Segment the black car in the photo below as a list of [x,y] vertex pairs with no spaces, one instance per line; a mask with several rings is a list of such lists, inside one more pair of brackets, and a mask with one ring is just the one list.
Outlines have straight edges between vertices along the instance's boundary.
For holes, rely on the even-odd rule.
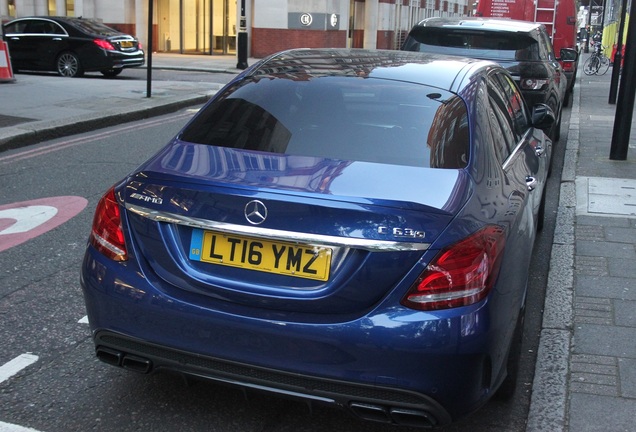
[[538,103],[547,104],[555,113],[557,120],[549,135],[556,141],[560,135],[561,110],[564,105],[568,83],[567,78],[555,55],[552,44],[544,26],[538,23],[521,21],[471,17],[443,18],[436,17],[423,20],[413,27],[401,48],[406,51],[414,51],[439,53],[491,60],[499,63],[510,72],[521,91],[528,105],[533,106]]
[[135,37],[118,31],[97,21],[84,18],[58,17],[26,17],[16,19],[3,25],[3,38],[8,43],[13,70],[54,71],[63,76],[72,77],[82,76],[84,72],[100,71],[106,77],[116,76],[125,68],[142,66],[146,59],[140,43]]

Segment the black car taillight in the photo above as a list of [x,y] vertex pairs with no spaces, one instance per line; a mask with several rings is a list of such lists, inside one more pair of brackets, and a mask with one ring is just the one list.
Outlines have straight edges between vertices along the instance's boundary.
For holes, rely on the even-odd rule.
[[487,296],[497,278],[505,244],[505,232],[500,226],[489,225],[457,243],[442,250],[425,269],[415,282],[401,302],[403,306],[419,310],[437,310],[469,305],[478,302]]
[[115,50],[114,46],[108,41],[106,40],[100,39],[96,39],[92,41],[101,48],[108,50]]
[[89,240],[91,245],[95,247],[99,252],[111,259],[118,261],[125,261],[127,258],[127,250],[124,238],[124,234],[121,223],[121,211],[115,196],[114,189],[110,188],[100,200],[97,206],[94,217],[91,234]]

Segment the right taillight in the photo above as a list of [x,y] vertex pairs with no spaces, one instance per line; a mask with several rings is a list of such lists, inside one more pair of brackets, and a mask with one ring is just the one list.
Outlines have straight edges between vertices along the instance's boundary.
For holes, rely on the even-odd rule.
[[116,261],[123,261],[127,259],[127,251],[121,221],[121,214],[120,207],[116,199],[114,189],[110,188],[100,200],[97,206],[94,217],[90,239],[90,244],[107,257]]
[[419,310],[437,310],[469,305],[477,302],[486,297],[497,278],[505,244],[505,232],[500,226],[489,225],[466,238],[442,250],[425,269],[410,289],[401,302],[404,306]]

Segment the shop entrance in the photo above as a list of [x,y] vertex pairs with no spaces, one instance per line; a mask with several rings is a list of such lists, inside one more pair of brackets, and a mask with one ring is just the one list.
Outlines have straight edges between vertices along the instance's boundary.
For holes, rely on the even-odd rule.
[[157,0],[157,13],[158,51],[188,54],[236,54],[236,0]]

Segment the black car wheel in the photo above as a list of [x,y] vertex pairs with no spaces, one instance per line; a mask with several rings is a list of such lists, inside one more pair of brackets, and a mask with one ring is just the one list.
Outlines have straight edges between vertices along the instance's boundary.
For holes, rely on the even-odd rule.
[[123,69],[119,68],[120,69],[112,69],[104,70],[100,71],[104,76],[110,78],[110,77],[114,77],[118,75],[122,72]]
[[83,75],[83,70],[79,59],[77,55],[71,52],[64,52],[58,57],[57,62],[57,71],[61,76],[70,77],[78,77]]
[[[537,230],[540,231],[543,229],[544,225],[545,214],[546,198],[546,193],[545,189],[541,199],[541,200],[537,218]],[[551,172],[551,168],[550,166],[550,170]]]

